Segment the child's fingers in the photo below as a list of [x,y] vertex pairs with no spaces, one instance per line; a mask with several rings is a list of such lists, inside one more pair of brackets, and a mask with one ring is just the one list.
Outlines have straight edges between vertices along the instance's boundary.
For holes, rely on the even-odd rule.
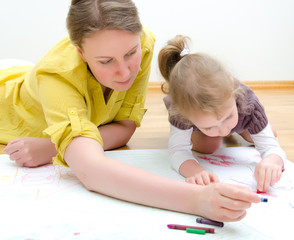
[[219,182],[219,181],[218,177],[214,174],[211,174],[210,177],[210,181],[213,183]]
[[193,178],[187,178],[186,177],[185,182],[193,184],[197,184],[195,182],[195,179]]
[[265,176],[266,172],[265,174],[265,169],[263,168],[257,168],[255,171],[255,177],[257,181],[257,189],[260,191],[265,191],[263,190],[264,186],[264,180]]
[[271,181],[270,182],[270,186],[273,186],[278,180],[278,173],[275,169],[274,171],[272,171]]
[[263,184],[263,191],[266,192],[268,191],[266,190],[268,190],[272,180],[272,176],[273,170],[268,168],[268,169],[265,170],[266,173],[265,176]]
[[195,179],[196,184],[201,185],[205,185],[203,180],[202,177],[203,176],[197,176]]
[[204,172],[202,175],[202,180],[204,185],[206,185],[210,184],[211,180],[210,178],[210,174],[208,172]]

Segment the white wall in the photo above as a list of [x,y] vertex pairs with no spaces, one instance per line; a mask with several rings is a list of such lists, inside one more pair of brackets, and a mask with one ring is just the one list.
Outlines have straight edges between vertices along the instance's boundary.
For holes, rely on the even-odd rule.
[[[193,42],[192,51],[199,51],[208,53],[219,59],[227,66],[234,76],[243,81],[274,80],[294,80],[294,1],[289,0],[155,0],[134,0],[139,10],[141,19],[144,25],[154,32],[157,38],[150,81],[157,81],[161,80],[157,67],[157,53],[167,40],[178,34],[190,35]],[[52,0],[48,1],[40,0],[0,0],[0,27],[1,31],[0,44],[0,58],[21,58],[35,62],[66,34],[65,20],[70,0]]]

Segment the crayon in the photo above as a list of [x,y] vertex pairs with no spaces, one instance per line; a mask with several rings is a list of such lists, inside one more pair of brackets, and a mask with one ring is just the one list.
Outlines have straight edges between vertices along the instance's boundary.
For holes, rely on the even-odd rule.
[[203,218],[196,218],[196,222],[199,223],[211,225],[222,227],[224,226],[224,223],[222,222],[215,221]]
[[205,234],[207,232],[205,230],[190,228],[186,228],[186,232],[189,233],[201,234]]
[[186,230],[188,228],[192,229],[196,229],[205,230],[207,234],[208,233],[215,233],[215,232],[214,228],[208,228],[204,227],[192,226],[183,225],[175,224],[168,224],[167,227],[171,229]]
[[268,202],[268,199],[266,198],[260,197],[261,202]]

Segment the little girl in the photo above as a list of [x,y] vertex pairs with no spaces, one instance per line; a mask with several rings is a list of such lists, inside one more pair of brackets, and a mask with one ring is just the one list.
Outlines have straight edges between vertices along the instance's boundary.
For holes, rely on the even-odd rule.
[[246,140],[255,144],[256,149],[260,152],[262,159],[255,168],[254,175],[257,181],[257,190],[266,191],[280,179],[286,155],[279,145],[275,134],[268,121],[263,107],[251,89],[229,75],[220,63],[206,54],[195,53],[191,54],[187,48],[187,37],[178,35],[167,43],[158,55],[159,68],[166,81],[162,87],[163,92],[169,94],[163,99],[169,112],[170,131],[169,148],[169,156],[173,168],[186,178],[187,182],[206,185],[212,182],[218,182],[217,176],[201,167],[192,154],[192,150],[203,153],[212,153],[220,147],[223,137],[229,136],[234,133],[238,133]]

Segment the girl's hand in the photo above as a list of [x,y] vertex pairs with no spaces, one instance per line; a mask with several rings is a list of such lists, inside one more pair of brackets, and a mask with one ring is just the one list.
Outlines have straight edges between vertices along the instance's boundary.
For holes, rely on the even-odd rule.
[[186,160],[186,161],[182,163],[179,169],[180,174],[185,177],[186,177],[186,182],[199,185],[207,185],[211,183],[219,182],[218,177],[214,174],[213,173],[208,171],[204,168],[199,165],[195,160]]
[[259,163],[258,164],[255,169],[254,175],[256,179],[257,183],[257,190],[261,191],[262,192],[267,192],[269,188],[269,186],[273,186],[274,184],[280,180],[282,172],[283,164],[283,163],[282,159],[278,156],[274,154],[270,154]]
[[246,216],[246,209],[250,208],[252,203],[259,203],[260,199],[257,194],[253,193],[250,189],[244,186],[228,184],[224,183],[215,183],[202,187],[202,191],[198,195],[201,204],[197,205],[200,207],[196,211],[198,215],[214,220],[219,221],[223,221],[227,222],[238,221]]
[[185,179],[186,182],[189,183],[200,185],[207,185],[211,183],[214,183],[219,182],[218,178],[215,174],[211,172],[206,170],[204,168],[192,176]]
[[49,138],[45,138],[23,137],[25,138],[16,139],[8,142],[7,146],[6,146],[3,151],[8,154],[11,160],[16,162],[19,165],[26,167],[35,167],[47,164],[52,162],[52,157],[56,156],[57,152],[54,145]]

